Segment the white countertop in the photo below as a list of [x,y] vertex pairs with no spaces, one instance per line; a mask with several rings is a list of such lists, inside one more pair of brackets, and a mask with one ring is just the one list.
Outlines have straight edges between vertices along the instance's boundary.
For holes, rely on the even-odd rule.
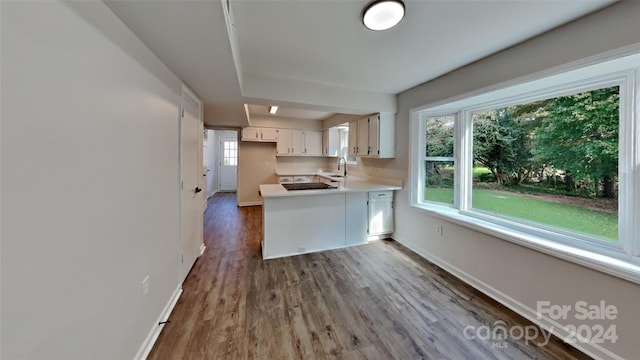
[[[305,190],[287,190],[280,184],[264,184],[260,185],[260,193],[263,198],[274,197],[305,196],[310,195],[325,195],[334,193],[357,192],[379,191],[390,190],[402,190],[402,180],[383,179],[355,178],[347,177],[342,183],[336,183],[339,187],[335,189]],[[316,175],[317,173],[311,174]]]

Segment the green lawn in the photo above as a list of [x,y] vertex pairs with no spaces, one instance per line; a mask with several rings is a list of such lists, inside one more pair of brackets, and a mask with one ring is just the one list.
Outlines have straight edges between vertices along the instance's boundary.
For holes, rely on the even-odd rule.
[[[483,189],[473,189],[473,208],[516,218],[524,219],[542,224],[604,238],[611,241],[618,241],[618,220],[617,216],[602,212],[587,209],[567,204],[561,204],[514,193],[513,194]],[[425,192],[425,200],[447,203],[453,203],[453,188],[427,188]]]

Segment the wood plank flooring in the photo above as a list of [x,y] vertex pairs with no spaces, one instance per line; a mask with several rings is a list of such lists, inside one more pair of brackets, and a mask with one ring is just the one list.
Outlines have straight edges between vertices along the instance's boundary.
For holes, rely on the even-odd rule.
[[351,248],[265,261],[261,260],[260,241],[262,234],[262,208],[258,206],[237,208],[234,193],[219,193],[210,199],[205,216],[204,233],[207,249],[197,262],[183,285],[184,291],[148,358],[150,359],[589,359],[585,355],[554,337],[548,345],[539,347],[531,342],[508,340],[498,348],[491,340],[467,340],[462,333],[466,326],[492,325],[500,319],[509,325],[532,325],[526,320],[390,239]]

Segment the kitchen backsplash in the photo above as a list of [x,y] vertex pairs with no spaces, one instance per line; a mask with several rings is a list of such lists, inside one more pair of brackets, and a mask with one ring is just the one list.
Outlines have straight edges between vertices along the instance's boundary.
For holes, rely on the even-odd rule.
[[294,172],[306,171],[329,170],[337,168],[337,158],[309,157],[277,157],[276,164],[276,171],[281,172],[291,171]]

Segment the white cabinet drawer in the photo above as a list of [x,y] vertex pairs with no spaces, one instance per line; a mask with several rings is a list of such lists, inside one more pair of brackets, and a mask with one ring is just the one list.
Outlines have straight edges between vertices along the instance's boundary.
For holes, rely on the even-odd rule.
[[289,176],[281,176],[279,177],[278,178],[278,183],[283,184],[288,183],[292,183],[294,182],[293,177]]
[[373,191],[368,193],[369,195],[369,199],[393,199],[393,191]]
[[293,178],[293,182],[296,183],[308,183],[312,182],[313,178],[313,176],[294,176]]

